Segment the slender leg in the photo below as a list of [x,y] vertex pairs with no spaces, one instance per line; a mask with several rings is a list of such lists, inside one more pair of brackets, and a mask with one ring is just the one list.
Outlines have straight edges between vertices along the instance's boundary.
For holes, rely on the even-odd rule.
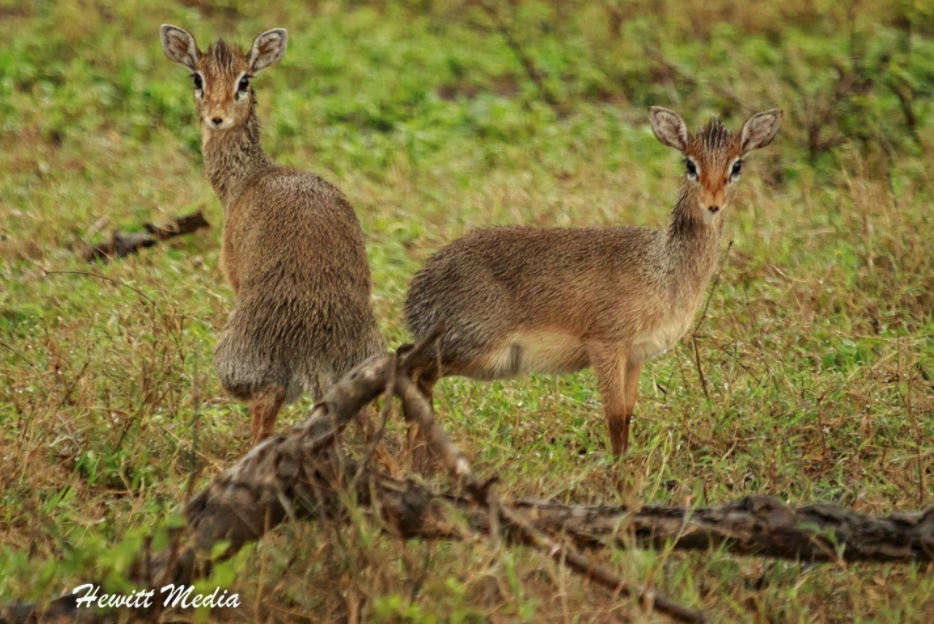
[[624,368],[623,391],[623,425],[621,435],[622,441],[621,443],[623,452],[628,449],[629,439],[630,423],[638,396],[638,383],[643,365],[643,361],[637,361],[627,360]]
[[286,392],[281,388],[275,388],[257,397],[251,405],[250,409],[251,415],[251,437],[253,446],[257,444],[273,433],[278,414],[284,402]]
[[617,349],[603,347],[592,349],[590,359],[597,378],[609,431],[611,446],[614,455],[619,456],[625,447],[623,433],[625,418],[623,412],[624,401],[623,382],[623,365],[622,354]]
[[[408,454],[411,459],[412,468],[418,472],[424,472],[427,468],[429,457],[429,451],[425,439],[420,430],[419,425],[411,421],[406,414],[405,419],[408,423],[408,431],[407,446]],[[429,403],[433,408],[433,387],[437,380],[434,376],[428,375],[423,373],[417,376],[416,381],[417,386],[427,399]]]
[[251,439],[251,445],[255,446],[257,442],[261,440],[261,430],[263,407],[262,402],[257,401],[252,403],[250,406],[251,428],[250,441]]
[[[381,410],[381,406],[373,402],[367,409],[370,413],[366,415],[362,409],[358,414],[358,418],[362,419],[362,426],[365,443],[369,446],[375,438],[376,434],[376,426]],[[380,401],[386,401],[385,397]]]
[[418,381],[418,387],[425,396],[433,410],[433,388],[438,379],[422,376]]
[[595,347],[591,351],[591,363],[595,371],[604,405],[604,410],[609,429],[611,446],[614,455],[619,456],[628,449],[629,439],[629,426],[638,391],[638,380],[642,367],[642,363],[629,361],[626,356],[616,345]]

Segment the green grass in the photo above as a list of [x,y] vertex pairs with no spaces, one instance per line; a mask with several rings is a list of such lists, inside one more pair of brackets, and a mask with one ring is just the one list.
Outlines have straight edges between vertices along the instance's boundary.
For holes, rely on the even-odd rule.
[[[734,3],[669,0],[650,9],[635,3],[504,3],[499,9],[560,103],[557,110],[544,102],[510,49],[481,14],[456,2],[319,2],[235,3],[66,0],[25,4],[0,0],[0,368],[0,601],[48,598],[95,577],[117,585],[146,535],[163,544],[196,467],[202,484],[247,451],[245,408],[223,394],[212,371],[212,348],[234,300],[218,266],[222,211],[202,173],[198,133],[187,75],[162,56],[157,30],[164,21],[188,28],[203,45],[220,32],[245,45],[264,28],[286,26],[291,38],[284,62],[256,79],[266,151],[281,162],[314,171],[343,188],[357,210],[367,238],[377,317],[392,345],[408,340],[399,314],[408,280],[430,254],[474,226],[511,223],[562,225],[665,225],[681,171],[677,156],[654,140],[645,113],[653,103],[678,109],[693,128],[717,112],[735,129],[753,111],[780,106],[786,115],[776,143],[749,159],[737,204],[729,209],[724,243],[734,241],[696,340],[709,397],[702,390],[691,337],[644,369],[634,425],[634,447],[619,465],[608,459],[600,399],[592,373],[484,384],[453,378],[440,383],[437,402],[442,423],[484,474],[499,473],[503,494],[582,502],[713,504],[760,492],[796,504],[830,500],[871,514],[922,508],[934,503],[934,185],[934,12],[924,3],[862,2],[852,15],[843,2]],[[637,604],[614,600],[536,553],[520,548],[492,551],[486,542],[432,545],[380,539],[378,526],[362,518],[335,540],[332,532],[313,525],[284,527],[217,570],[213,580],[242,593],[243,612],[214,616],[241,621],[320,621],[362,608],[368,622],[642,621]],[[598,556],[630,581],[648,584],[722,622],[921,622],[934,620],[934,574],[925,566],[829,565],[814,567],[707,552],[610,551]],[[74,254],[80,243],[201,209],[214,227],[107,265],[86,265]],[[839,67],[872,84],[837,101],[821,135],[847,140],[831,149],[810,149],[806,127],[831,98]],[[911,93],[916,128],[911,131],[892,83]],[[286,408],[279,425],[300,420],[309,402]],[[622,10],[620,33],[613,34],[604,5]],[[404,434],[394,422],[387,442],[398,451]],[[667,72],[651,52],[657,51],[682,74]]]

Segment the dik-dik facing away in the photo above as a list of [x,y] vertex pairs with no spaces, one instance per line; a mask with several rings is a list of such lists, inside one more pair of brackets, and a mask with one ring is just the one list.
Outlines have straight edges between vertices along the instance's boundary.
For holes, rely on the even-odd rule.
[[219,39],[203,53],[189,33],[172,25],[161,26],[161,39],[166,56],[190,70],[200,122],[205,172],[223,206],[225,221],[222,242],[222,266],[236,294],[236,303],[215,351],[215,366],[222,385],[232,395],[250,404],[254,443],[270,435],[282,404],[296,399],[305,388],[319,399],[327,387],[369,356],[384,349],[370,306],[371,280],[361,228],[351,204],[338,189],[315,175],[276,165],[262,150],[252,80],[256,74],[280,61],[286,49],[287,32],[280,28],[258,35],[247,54]]
[[716,265],[725,209],[729,206],[746,154],[771,143],[779,127],[782,113],[776,109],[751,116],[736,137],[715,118],[693,135],[680,117],[658,106],[650,111],[650,122],[658,140],[684,154],[686,172],[667,228],[608,227],[571,229],[557,228],[508,227],[474,230],[433,255],[413,280],[404,306],[408,328],[419,339],[441,321],[445,326],[434,357],[427,357],[418,375],[419,385],[428,396],[439,377],[457,375],[486,380],[501,379],[534,372],[560,374],[593,367],[599,382],[614,455],[628,449],[630,420],[637,395],[639,377],[644,361],[664,352],[678,341],[689,325]]

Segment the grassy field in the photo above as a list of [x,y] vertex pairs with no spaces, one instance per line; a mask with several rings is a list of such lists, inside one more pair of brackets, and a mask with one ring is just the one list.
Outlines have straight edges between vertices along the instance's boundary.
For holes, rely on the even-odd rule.
[[[189,29],[203,46],[220,32],[245,46],[263,29],[285,26],[291,34],[284,62],[255,79],[267,152],[279,161],[316,172],[342,188],[357,209],[367,240],[377,317],[392,346],[408,340],[399,314],[408,280],[431,253],[473,227],[495,224],[664,226],[675,198],[683,165],[651,135],[646,112],[654,103],[678,110],[694,128],[718,112],[733,129],[757,109],[784,108],[783,128],[773,145],[749,158],[737,204],[727,213],[722,274],[704,321],[673,350],[646,366],[633,425],[634,446],[619,464],[608,456],[602,409],[592,373],[486,384],[451,378],[438,385],[438,409],[444,425],[484,474],[497,472],[503,493],[578,502],[712,504],[762,492],[795,504],[828,500],[871,514],[923,508],[934,503],[934,15],[930,3],[890,0],[750,3],[715,0],[492,3],[497,18],[456,0],[411,2],[66,0],[0,1],[0,552],[0,601],[49,598],[93,578],[117,588],[146,535],[163,542],[196,471],[201,485],[248,450],[246,409],[220,390],[212,366],[213,347],[234,301],[219,266],[221,207],[204,178],[189,77],[162,56],[157,29],[165,21]],[[317,526],[286,526],[218,569],[208,583],[239,592],[245,605],[238,611],[197,616],[238,621],[355,621],[360,607],[367,622],[589,622],[646,620],[636,604],[613,599],[534,552],[520,548],[492,550],[487,542],[432,545],[379,538],[379,526],[361,520],[336,537]],[[690,554],[647,551],[607,551],[598,557],[630,581],[648,584],[721,622],[934,622],[934,576],[930,567],[897,565],[819,566],[736,557],[717,551]],[[109,264],[89,265],[75,255],[83,243],[201,209],[214,227]],[[303,417],[308,397],[280,415],[280,428]],[[399,451],[404,431],[394,422],[387,446]],[[526,73],[516,51],[534,64],[541,86]]]

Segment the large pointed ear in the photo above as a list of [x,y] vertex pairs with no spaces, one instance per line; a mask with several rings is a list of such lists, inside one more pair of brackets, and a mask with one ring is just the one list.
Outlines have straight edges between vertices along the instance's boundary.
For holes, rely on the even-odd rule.
[[739,140],[740,150],[743,155],[753,150],[767,146],[772,142],[779,128],[783,114],[781,110],[774,109],[755,114],[746,121],[740,133]]
[[661,143],[683,152],[687,147],[690,140],[690,135],[686,126],[682,118],[675,113],[667,109],[660,107],[652,107],[650,110],[650,121],[654,134]]
[[288,37],[286,29],[277,28],[263,33],[255,39],[250,50],[248,61],[251,73],[255,74],[277,63],[284,57]]
[[200,57],[200,52],[196,44],[194,37],[184,30],[174,26],[166,24],[161,26],[160,31],[163,48],[165,55],[171,60],[193,70],[196,69],[197,62]]

